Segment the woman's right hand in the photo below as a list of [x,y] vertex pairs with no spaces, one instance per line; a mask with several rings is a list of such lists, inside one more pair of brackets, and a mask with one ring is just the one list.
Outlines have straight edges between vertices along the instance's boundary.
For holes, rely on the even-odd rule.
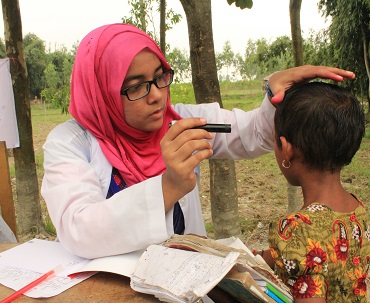
[[161,142],[162,155],[166,166],[166,170],[162,177],[162,187],[165,205],[165,210],[168,211],[179,199],[192,190],[196,185],[197,179],[194,170],[197,165],[202,161],[210,157],[213,153],[211,144],[208,140],[213,139],[213,134],[201,129],[191,129],[194,127],[206,124],[206,120],[201,118],[186,118],[178,121],[173,125],[162,139]]

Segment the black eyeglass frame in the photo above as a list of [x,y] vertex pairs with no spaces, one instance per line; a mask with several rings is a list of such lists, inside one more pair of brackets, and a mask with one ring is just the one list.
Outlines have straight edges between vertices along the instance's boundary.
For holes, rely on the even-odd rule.
[[[174,70],[170,69],[165,71],[164,72],[153,79],[154,80],[145,81],[135,84],[127,88],[123,89],[120,90],[120,94],[126,96],[129,101],[136,101],[147,96],[150,92],[150,90],[153,83],[158,89],[169,87],[168,86],[173,83]],[[132,99],[129,98],[127,91],[132,88],[139,85],[144,85],[142,84],[146,84],[147,90],[146,94],[138,98]],[[168,72],[170,76],[168,85],[162,86],[158,86],[157,80],[164,75],[167,74]]]

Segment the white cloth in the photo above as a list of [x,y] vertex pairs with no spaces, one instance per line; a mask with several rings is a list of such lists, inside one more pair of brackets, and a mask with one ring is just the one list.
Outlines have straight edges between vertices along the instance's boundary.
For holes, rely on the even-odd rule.
[[[46,203],[59,240],[66,249],[75,254],[87,258],[93,258],[124,253],[147,248],[150,244],[159,243],[169,238],[173,233],[173,211],[165,213],[161,180],[161,176],[154,177],[125,189],[106,200],[107,193],[111,179],[112,167],[103,154],[97,140],[74,120],[70,120],[56,127],[49,135],[44,146],[44,175],[41,191]],[[249,112],[238,110],[229,111],[220,109],[218,104],[188,105],[179,104],[174,107],[182,117],[205,117],[209,123],[232,123],[232,134],[215,134],[213,145],[215,157],[226,157],[232,159],[253,158],[271,151],[273,147],[273,122],[274,108],[266,98],[260,108]],[[195,189],[179,200],[185,219],[185,234],[190,233],[206,235],[197,185]]]
[[19,136],[16,116],[15,107],[15,103],[12,82],[10,71],[10,62],[8,57],[4,59],[0,59],[0,141],[6,141],[6,148],[14,148],[19,147]]
[[14,234],[3,218],[4,217],[0,216],[0,242],[11,242],[16,243],[17,241],[17,240]]

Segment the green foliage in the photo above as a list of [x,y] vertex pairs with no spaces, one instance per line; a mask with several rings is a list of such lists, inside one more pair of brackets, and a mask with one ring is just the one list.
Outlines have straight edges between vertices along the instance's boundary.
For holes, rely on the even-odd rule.
[[24,38],[24,49],[27,67],[30,86],[30,91],[31,95],[35,96],[39,96],[41,92],[44,87],[44,82],[43,73],[49,62],[48,57],[45,51],[45,43],[38,37],[34,34],[27,34]]
[[5,58],[5,52],[6,54],[5,49],[5,43],[1,37],[0,38],[0,58]]
[[258,107],[260,105],[264,95],[261,84],[262,84],[262,80],[243,80],[239,81],[232,82],[226,81],[222,81],[220,84],[221,95],[224,108],[230,110],[234,108],[239,108],[245,110],[251,110]]
[[228,4],[231,5],[234,3],[235,3],[236,7],[240,7],[238,8],[243,9],[247,8],[251,9],[253,5],[253,1],[251,0],[227,0]]
[[62,72],[65,61],[65,60],[69,58],[70,56],[68,53],[67,49],[63,46],[62,48],[54,51],[55,52],[50,53],[48,57],[49,57],[50,62],[54,65],[56,70],[58,73]]
[[70,100],[70,79],[72,68],[72,62],[68,58],[64,58],[62,65],[58,68],[60,69],[58,72],[54,63],[51,62],[45,70],[44,72],[45,76],[45,87],[41,94],[45,100],[50,102],[54,108],[61,108],[62,113],[68,114],[68,107]]
[[227,71],[226,80],[230,80],[229,70],[230,68],[235,66],[236,64],[235,54],[234,53],[231,46],[230,41],[226,41],[223,47],[223,49],[222,53],[216,54],[217,70],[221,69],[222,67],[226,67]]
[[46,82],[45,88],[42,90],[41,95],[45,101],[53,102],[58,91],[59,76],[56,71],[55,65],[53,63],[49,63],[47,67],[44,71]]
[[212,223],[206,223],[205,226],[206,231],[208,236],[212,237],[211,235],[215,234],[214,233],[214,227]]
[[55,236],[57,235],[56,230],[49,216],[46,216],[44,219],[44,228],[47,233],[51,235]]
[[253,79],[254,77],[258,77],[260,76],[259,65],[256,59],[257,48],[257,44],[251,39],[250,38],[247,42],[246,49],[245,47],[244,59],[240,54],[236,54],[236,58],[235,65],[242,79]]
[[256,227],[256,226],[255,222],[244,217],[240,217],[240,225],[242,234],[247,234],[253,232],[253,231]]
[[171,103],[174,104],[181,103],[190,104],[194,104],[196,103],[194,93],[193,87],[191,83],[185,83],[181,84],[172,84],[170,87]]
[[309,37],[303,42],[304,54],[304,62],[314,65],[318,65],[335,66],[333,59],[334,55],[333,52],[334,50],[330,42],[328,30],[324,29],[316,32],[310,30]]
[[274,58],[275,59],[270,59],[271,64],[271,68],[274,70],[280,70],[290,68],[294,66],[294,63],[292,49],[292,42],[290,37],[286,36],[281,36],[271,43],[270,48],[270,58]]
[[291,46],[291,39],[286,36],[282,36],[271,42],[267,41],[265,38],[261,38],[255,41],[251,40],[248,40],[245,50],[244,57],[238,54],[235,57],[235,65],[242,79],[261,79],[276,71],[289,68],[293,66],[293,58]]
[[167,54],[166,58],[170,65],[175,71],[174,80],[175,83],[181,83],[190,79],[191,75],[191,70],[190,61],[188,53],[177,48],[174,48],[172,51]]
[[[160,9],[159,0],[128,0],[128,4],[131,8],[130,15],[122,18],[123,23],[126,23],[134,25],[145,32],[149,35],[159,44],[159,38],[157,34],[159,31],[155,25],[160,23],[155,21],[156,16]],[[182,18],[181,14],[176,13],[173,9],[169,9],[171,10],[166,11],[166,21],[165,30],[167,31],[171,29],[176,24],[180,22]],[[155,9],[155,4],[157,6]]]
[[370,4],[368,0],[358,0],[354,1],[340,0],[319,0],[319,8],[326,17],[331,16],[332,22],[329,28],[329,34],[332,51],[334,65],[342,68],[351,70],[356,73],[356,81],[345,81],[343,85],[355,91],[357,95],[362,96],[368,100],[370,108],[370,97],[368,93],[369,78],[366,69],[365,59],[369,61],[369,50],[370,28],[369,24],[370,18]]
[[[240,81],[234,81],[236,82],[224,81],[220,82],[221,97],[222,97],[224,108],[230,109],[235,108],[240,108],[245,110],[249,110],[255,108],[259,106],[263,97],[264,93],[262,90],[262,81],[258,80],[249,81],[245,80]],[[193,88],[191,83],[184,83],[180,84],[171,84],[170,89],[171,103],[174,104],[180,103],[189,104],[196,104]]]
[[71,72],[74,59],[74,53],[69,53],[65,47],[63,47],[51,53],[46,53],[44,42],[34,34],[27,34],[24,39],[25,54],[30,85],[30,97],[37,96],[42,96],[47,101],[52,102],[54,107],[61,108],[63,113],[66,112],[69,102],[69,89]]

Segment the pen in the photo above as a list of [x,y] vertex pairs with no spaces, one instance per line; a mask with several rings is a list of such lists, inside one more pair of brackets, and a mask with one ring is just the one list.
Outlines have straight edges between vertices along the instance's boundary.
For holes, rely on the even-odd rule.
[[1,303],[7,303],[11,302],[22,295],[23,294],[35,287],[48,278],[61,271],[62,271],[62,266],[59,266],[49,271],[20,289],[12,294],[1,301],[0,302]]
[[282,301],[285,303],[289,303],[291,302],[288,298],[272,285],[269,283],[267,283],[266,286],[267,290],[268,289],[274,294]]
[[[215,124],[207,123],[207,124],[200,126],[193,127],[192,129],[203,129],[209,132],[222,133],[231,133],[231,124]],[[175,120],[170,123],[170,127],[176,123],[176,120]]]
[[275,301],[279,303],[283,303],[285,302],[278,297],[271,291],[267,288],[266,287],[265,293],[271,298]]

